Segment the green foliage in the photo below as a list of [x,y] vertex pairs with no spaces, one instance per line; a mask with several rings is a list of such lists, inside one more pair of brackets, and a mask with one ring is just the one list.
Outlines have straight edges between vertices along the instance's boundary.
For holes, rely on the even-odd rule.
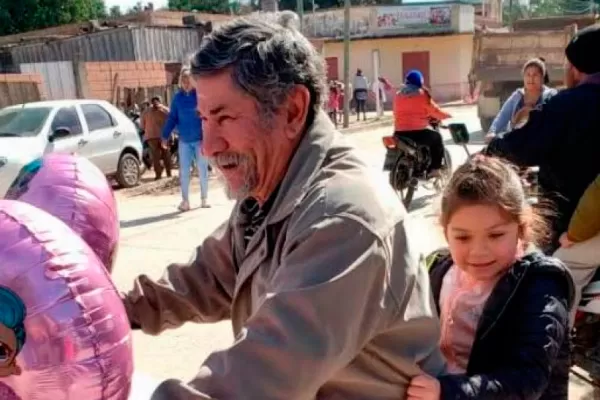
[[108,12],[108,16],[112,18],[116,18],[122,16],[122,12],[120,7],[119,5],[115,5],[110,8]]
[[[503,18],[506,23],[518,19],[536,17],[547,17],[569,15],[587,14],[593,11],[595,7],[590,1],[584,0],[531,0],[529,7],[521,6],[517,0],[513,0],[511,8],[509,2],[505,2]],[[593,0],[599,2],[600,0]]]
[[0,35],[5,35],[18,33],[55,26],[94,19],[105,18],[107,15],[104,0],[0,0]]
[[230,5],[233,8],[239,7],[239,1],[231,2],[228,0],[168,0],[168,8],[171,10],[192,11],[196,11],[205,13],[228,14],[230,13]]

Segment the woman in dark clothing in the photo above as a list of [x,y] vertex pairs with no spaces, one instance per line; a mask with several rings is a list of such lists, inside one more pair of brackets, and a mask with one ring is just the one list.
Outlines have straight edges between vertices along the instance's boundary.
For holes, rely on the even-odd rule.
[[566,267],[559,261],[531,249],[543,236],[543,219],[536,217],[527,202],[518,175],[512,167],[497,159],[477,155],[454,173],[443,195],[441,221],[449,248],[434,253],[428,259],[432,290],[441,321],[441,349],[447,360],[447,374],[435,378],[424,375],[412,378],[408,400],[467,399],[541,399],[564,400],[568,399],[569,349],[569,332],[568,315],[573,302],[574,286]]

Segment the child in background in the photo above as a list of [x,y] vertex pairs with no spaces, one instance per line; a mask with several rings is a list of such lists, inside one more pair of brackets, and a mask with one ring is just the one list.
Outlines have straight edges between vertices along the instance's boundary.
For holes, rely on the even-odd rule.
[[573,282],[565,266],[560,261],[531,249],[546,237],[544,220],[536,215],[527,201],[519,177],[514,169],[500,160],[478,155],[460,167],[453,175],[443,194],[440,220],[449,249],[436,252],[428,257],[432,290],[441,321],[441,349],[447,359],[447,374],[436,378],[424,375],[412,378],[408,393],[409,400],[468,399],[567,399],[569,366],[569,310],[572,306],[574,294]]
[[330,88],[328,102],[328,114],[337,129],[337,124],[338,122],[337,117],[339,106],[339,102],[340,96],[339,89],[336,83],[333,80],[330,84]]
[[338,86],[339,97],[338,118],[339,118],[338,122],[341,123],[343,122],[344,106],[344,98],[345,92],[342,83],[337,82],[337,86]]

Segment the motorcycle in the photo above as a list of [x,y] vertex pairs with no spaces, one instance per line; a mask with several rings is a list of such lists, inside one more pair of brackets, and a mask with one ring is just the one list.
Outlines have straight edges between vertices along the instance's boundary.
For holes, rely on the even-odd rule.
[[146,170],[150,170],[152,166],[150,151],[149,147],[147,143],[144,139],[144,131],[141,127],[140,120],[140,113],[133,111],[128,112],[128,116],[136,126],[140,139],[142,143],[142,165],[140,165],[140,175],[144,174]]
[[[399,195],[406,209],[409,209],[415,193],[420,184],[424,186],[431,184],[436,191],[440,191],[451,174],[452,169],[451,159],[449,153],[444,146],[444,155],[442,163],[442,172],[441,177],[429,177],[428,173],[431,163],[431,159],[429,146],[419,145],[409,138],[393,135],[391,136],[386,136],[382,138],[383,144],[386,149],[386,155],[383,168],[384,171],[389,171],[389,181],[391,186]],[[438,132],[442,126],[439,121],[431,121],[430,124],[432,129]]]

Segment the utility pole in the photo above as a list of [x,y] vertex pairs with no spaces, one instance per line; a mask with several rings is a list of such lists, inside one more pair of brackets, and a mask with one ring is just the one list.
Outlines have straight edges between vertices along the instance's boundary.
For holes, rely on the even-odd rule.
[[278,10],[278,0],[260,0],[261,10],[263,12],[277,12]]
[[304,20],[303,15],[304,17],[304,0],[297,0],[296,3],[296,8],[298,16],[300,20],[299,24],[300,30],[300,32],[303,32],[303,28]]
[[350,0],[345,0],[344,3],[344,110],[343,127],[346,128],[349,126],[350,102],[352,94],[350,90],[350,26],[350,8],[351,4]]

